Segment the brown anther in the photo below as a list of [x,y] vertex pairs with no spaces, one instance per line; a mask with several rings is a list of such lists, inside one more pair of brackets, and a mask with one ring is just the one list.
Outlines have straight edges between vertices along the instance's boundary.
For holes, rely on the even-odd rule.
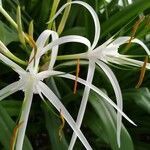
[[76,72],[76,78],[74,84],[74,92],[72,93],[76,94],[77,90],[78,81],[77,83],[77,81],[79,76],[80,70],[80,59],[77,59],[77,63]]
[[35,57],[37,52],[37,48],[36,43],[32,37],[33,36],[31,36],[28,34],[25,35],[28,37],[27,43],[28,41],[28,44],[32,47],[34,51],[34,55],[33,56],[29,61],[28,63],[30,64],[34,59],[34,65],[35,63]]
[[59,128],[59,137],[61,141],[63,135],[62,134],[63,129],[65,125],[65,120],[61,112],[61,111],[60,109],[60,114],[61,124]]
[[147,16],[146,23],[146,27],[149,27],[150,25],[150,16]]
[[146,18],[144,16],[142,17],[138,20],[136,21],[132,29],[131,37],[128,42],[127,49],[129,48],[132,40],[133,40],[137,30],[142,21]]
[[147,55],[144,61],[143,66],[142,66],[140,75],[139,80],[136,86],[135,87],[135,88],[139,88],[141,85],[144,79],[145,74],[146,70],[146,65],[148,62],[148,57]]
[[23,123],[24,122],[19,122],[21,123],[17,124],[13,130],[13,132],[10,142],[10,150],[14,150],[16,139],[18,131],[18,130]]

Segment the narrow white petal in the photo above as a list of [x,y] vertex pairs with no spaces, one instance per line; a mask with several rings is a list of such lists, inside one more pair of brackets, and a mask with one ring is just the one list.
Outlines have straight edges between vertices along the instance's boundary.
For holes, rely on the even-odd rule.
[[20,90],[23,85],[22,84],[20,81],[16,81],[18,82],[15,82],[11,84],[0,90],[0,101],[12,94]]
[[48,69],[51,70],[52,70],[56,60],[58,52],[58,46],[54,46],[52,49],[51,53],[51,57],[50,62]]
[[[129,36],[122,36],[124,37],[120,37],[113,41],[108,47],[115,46],[117,46],[119,49],[119,45],[120,46],[123,44],[128,43],[131,37]],[[134,40],[131,40],[132,43],[136,43],[143,47],[147,54],[150,55],[150,51],[146,45],[140,40],[136,38],[132,39]]]
[[[37,40],[36,42],[37,50],[37,54],[41,49],[42,51],[42,49],[45,45],[45,44],[49,37],[52,33],[51,30],[44,30],[40,35]],[[29,61],[34,55],[34,50],[33,48],[31,55],[30,54],[30,58]],[[31,64],[30,62],[29,66]],[[33,63],[32,64],[33,66]]]
[[105,47],[104,46],[102,50],[104,55],[114,55],[115,56],[119,54],[118,51],[119,47],[124,44],[128,42],[131,37],[127,36],[122,36],[124,37],[119,37],[112,42],[110,43]]
[[[90,88],[89,86],[85,86],[84,93],[83,91],[83,96],[81,102],[81,103],[78,114],[76,123],[78,128],[80,128],[82,123],[83,118],[85,113],[86,108],[88,99],[89,97],[90,92]],[[86,81],[90,84],[92,83],[94,75],[95,69],[95,62],[91,61],[89,61],[89,65],[87,78]],[[76,134],[75,133],[74,131],[72,138],[71,137],[71,141],[69,146],[69,150],[72,150],[75,144],[75,142],[77,138]]]
[[91,49],[92,50],[93,50],[97,44],[100,36],[100,24],[99,19],[94,9],[88,4],[84,2],[80,1],[75,1],[67,3],[61,7],[52,19],[51,21],[53,21],[65,8],[66,7],[72,4],[78,4],[84,6],[91,14],[93,18],[95,27],[95,33],[94,36],[95,34],[94,39]]
[[12,61],[8,58],[2,54],[0,52],[0,60],[4,63],[10,67],[19,74],[21,73],[25,73],[26,71],[19,66],[19,65]]
[[63,74],[61,73],[53,70],[49,70],[47,71],[43,71],[37,74],[37,78],[38,80],[42,80],[51,76],[58,75],[59,74]]
[[[113,63],[120,65],[126,65],[138,67],[142,67],[144,62],[142,61],[137,60],[124,57],[123,55],[119,55],[116,57],[112,56],[108,57],[107,55],[107,61]],[[147,69],[150,69],[150,63],[147,63],[146,66]]]
[[39,86],[37,84],[36,87],[37,92],[43,101],[44,101],[44,98],[41,91]]
[[40,35],[36,41],[36,46],[40,49],[44,47],[46,43],[47,42],[49,41],[47,41],[51,35],[54,37],[56,36],[56,40],[58,36],[58,35],[55,31],[49,30],[44,30]]
[[[102,67],[102,71],[103,70],[110,81],[114,90],[117,102],[117,104],[121,111],[123,111],[123,103],[121,90],[118,82],[117,79],[112,71],[106,64],[101,61],[97,61],[96,63],[100,66],[101,69]],[[118,111],[117,116],[117,141],[119,148],[120,146],[120,136],[121,132],[122,120],[122,116]]]
[[113,41],[114,37],[113,35],[111,38],[110,38],[102,44],[93,50],[96,51],[94,50],[99,50],[105,48],[106,47]]
[[[110,55],[110,51],[113,51],[114,54],[114,49],[111,48],[110,50],[106,47],[110,45],[110,44],[113,40],[114,36],[113,36],[110,38],[105,42],[101,45],[96,48],[91,52],[87,52],[90,60],[90,58],[96,59],[95,58],[97,59],[98,58],[102,60],[104,59],[106,58],[104,58],[106,54],[104,53],[109,53]],[[116,54],[116,51],[115,52]]]
[[16,150],[22,150],[23,148],[23,144],[25,135],[26,127],[27,129],[27,124],[29,116],[29,114],[32,102],[33,94],[33,81],[30,81],[30,82],[26,90],[25,91],[25,96],[22,106],[21,115],[19,121],[20,127],[18,129],[18,133],[16,143]]
[[[50,36],[52,37],[52,41],[56,40],[57,38],[58,40],[58,34],[54,31],[50,30],[46,30],[42,32],[38,38],[36,42],[37,49],[35,61],[35,65],[33,61],[28,65],[27,69],[29,69],[32,73],[34,67],[34,71],[37,72],[39,63],[41,56],[39,57],[40,54],[38,53],[41,53],[43,50],[45,46],[46,42],[48,42]],[[50,62],[50,67],[52,68],[55,62],[58,50],[58,46],[54,46],[56,47],[52,47],[52,53],[53,57]],[[34,49],[33,49],[29,60],[33,58],[34,54]]]
[[77,128],[76,124],[71,116],[64,106],[54,93],[53,93],[47,85],[42,82],[38,82],[40,83],[38,85],[40,90],[43,94],[54,106],[59,112],[60,110],[62,114],[65,119],[77,135],[85,147],[86,149],[91,150],[92,150],[92,149],[88,142],[82,133],[80,129]]
[[2,0],[0,0],[0,6],[2,6]]
[[[58,36],[57,32],[50,30],[45,30],[39,37],[36,42],[38,49],[42,49],[41,50],[44,48],[46,41],[49,42],[47,41],[50,35],[52,36],[52,41],[56,40],[57,38],[58,40]],[[51,60],[50,59],[49,69],[52,69],[56,59],[58,51],[58,46],[54,46],[56,47],[52,47]]]
[[[106,94],[95,86],[91,84],[90,84],[84,80],[80,78],[78,78],[77,81],[82,84],[88,86],[95,92],[103,98],[111,105],[119,112],[122,116],[132,124],[136,126],[136,124],[130,119],[129,118],[125,113],[121,110],[120,109]],[[57,75],[60,77],[66,78],[74,80],[76,80],[76,77],[74,75],[68,74],[64,74],[66,75]]]
[[130,40],[131,37],[129,36],[121,36],[123,37],[119,37],[112,42],[111,44],[114,45],[118,45],[119,46],[126,43]]
[[150,56],[150,51],[146,45],[140,40],[136,38],[134,39],[130,42],[136,43],[143,47],[147,54]]
[[[51,58],[49,66],[48,70],[49,68],[51,71],[55,63],[57,57],[58,51],[59,46],[57,45],[53,47],[52,46]],[[56,40],[56,38],[57,40],[59,36],[58,35],[55,31],[52,35],[52,41]]]
[[90,41],[86,38],[81,36],[74,35],[70,35],[68,36],[64,36],[52,42],[45,47],[41,53],[41,55],[40,56],[47,52],[48,50],[52,49],[52,47],[66,43],[73,42],[81,43],[87,46],[89,50],[91,46],[91,45]]

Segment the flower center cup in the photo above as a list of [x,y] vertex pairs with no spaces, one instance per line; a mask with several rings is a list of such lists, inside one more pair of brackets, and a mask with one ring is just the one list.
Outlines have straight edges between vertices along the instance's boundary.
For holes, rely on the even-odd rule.
[[26,72],[25,74],[21,74],[19,78],[20,78],[21,83],[22,81],[22,85],[23,85],[21,90],[25,91],[25,89],[27,89],[30,84],[31,86],[31,81],[33,85],[33,87],[34,94],[36,94],[38,93],[36,86],[37,85],[40,80],[41,82],[41,80],[37,78],[37,74],[29,73],[31,72]]

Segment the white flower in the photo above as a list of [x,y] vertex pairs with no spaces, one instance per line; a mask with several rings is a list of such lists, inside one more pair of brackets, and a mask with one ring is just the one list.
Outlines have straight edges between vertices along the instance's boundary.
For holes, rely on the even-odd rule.
[[[55,19],[63,10],[63,9],[69,5],[74,4],[78,4],[84,6],[91,14],[93,18],[95,27],[95,34],[93,43],[86,53],[82,53],[81,55],[78,55],[78,58],[84,59],[88,59],[89,60],[89,64],[87,78],[86,80],[88,84],[91,84],[92,82],[95,70],[95,63],[104,71],[106,75],[109,79],[111,83],[115,93],[117,103],[119,110],[121,110],[122,112],[123,107],[122,96],[120,87],[116,78],[114,74],[111,70],[105,63],[115,63],[121,65],[128,65],[140,67],[143,65],[143,62],[129,58],[129,56],[125,56],[118,53],[118,49],[122,44],[127,43],[130,39],[132,37],[119,37],[115,41],[113,37],[100,46],[96,48],[95,48],[98,42],[100,34],[100,25],[98,17],[96,13],[91,6],[84,2],[80,1],[75,1],[73,2],[67,3],[60,8],[56,14],[53,19]],[[81,103],[76,122],[78,127],[80,128],[84,115],[89,95],[90,91],[90,87],[86,86],[84,90],[84,91]],[[121,115],[118,110],[117,117],[117,141],[119,148],[120,146],[120,138],[122,119],[122,115]],[[148,49],[144,44],[144,43],[137,39],[134,39],[130,42],[136,43],[140,45],[144,48],[148,55],[150,55],[150,53]],[[77,137],[74,132],[70,144],[69,149],[72,150],[75,143]],[[107,101],[108,97],[101,91],[102,92],[98,94],[104,97],[104,94]],[[148,64],[147,64],[146,68],[150,69],[150,65]]]
[[[12,94],[20,90],[22,90],[25,94],[24,100],[22,106],[21,115],[19,120],[19,124],[21,124],[18,130],[17,138],[16,143],[16,150],[21,150],[23,146],[23,143],[29,114],[32,102],[33,96],[35,94],[39,94],[42,99],[44,100],[43,95],[52,103],[57,110],[61,112],[63,116],[68,123],[86,148],[87,149],[92,149],[83,134],[80,130],[76,125],[72,117],[58,98],[51,90],[43,81],[44,79],[49,77],[51,76],[63,74],[67,79],[68,74],[64,75],[66,74],[63,72],[56,71],[52,70],[54,64],[56,59],[58,49],[58,45],[68,42],[80,42],[78,38],[82,39],[81,43],[84,43],[84,38],[87,46],[90,47],[87,43],[86,39],[84,37],[74,36],[63,37],[59,39],[57,33],[53,31],[49,30],[45,30],[39,37],[36,42],[37,49],[36,56],[34,48],[31,54],[30,59],[34,58],[32,62],[29,63],[26,70],[25,70],[4,55],[0,53],[0,60],[4,63],[10,67],[16,72],[18,73],[20,79],[17,81],[0,90],[0,100],[2,100],[11,94]],[[48,47],[49,47],[52,51],[51,55],[51,59],[48,70],[40,72],[38,72],[38,68],[40,59],[42,55],[41,54],[42,50],[47,49],[47,46],[45,44],[50,35],[51,37],[52,35],[52,41],[57,41],[55,42],[51,42]],[[8,51],[10,55],[11,53],[5,46],[2,42],[0,42],[1,48]]]
[[[109,64],[110,63],[121,65],[133,66],[138,67],[142,67],[144,62],[129,58],[133,56],[127,55],[125,55],[119,54],[118,50],[120,46],[126,43],[128,43],[131,37],[127,36],[122,36],[124,37],[120,37],[114,40],[113,38],[110,39],[100,46],[96,48],[91,52],[87,52],[87,57],[89,57],[89,59],[93,59],[102,60],[104,62]],[[150,51],[149,50],[143,42],[136,38],[131,41],[132,43],[136,43],[142,46],[148,55],[150,55]],[[146,68],[149,69],[150,69],[150,65],[148,62]]]

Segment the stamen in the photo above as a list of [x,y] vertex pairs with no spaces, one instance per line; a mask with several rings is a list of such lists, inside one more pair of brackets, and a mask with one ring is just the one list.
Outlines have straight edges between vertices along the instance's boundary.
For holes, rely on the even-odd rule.
[[61,108],[60,111],[60,118],[62,123],[61,124],[59,128],[59,136],[61,142],[61,140],[63,135],[62,134],[63,129],[65,125],[65,120],[61,112]]
[[29,65],[34,59],[34,65],[35,63],[35,57],[37,52],[37,48],[36,43],[32,37],[33,36],[31,36],[27,34],[24,34],[28,37],[28,41],[27,41],[32,48],[33,48],[34,52],[34,53],[33,57],[29,60]]
[[10,150],[14,150],[15,146],[16,138],[18,130],[23,123],[24,122],[20,122],[20,123],[16,125],[13,131],[13,132],[10,142]]
[[78,82],[77,81],[79,76],[80,68],[80,59],[77,59],[77,63],[76,72],[76,78],[74,84],[74,92],[72,93],[76,94],[77,90],[77,86]]
[[148,62],[148,57],[147,55],[144,61],[143,66],[142,66],[140,75],[139,80],[136,86],[135,87],[135,88],[139,88],[141,85],[144,79],[145,74],[146,70],[146,65]]
[[149,27],[150,25],[150,16],[147,16],[146,23],[146,27]]
[[145,19],[145,16],[142,17],[137,21],[135,23],[132,30],[131,37],[128,42],[127,48],[129,48],[131,44],[132,39],[133,40],[137,30],[142,21]]

